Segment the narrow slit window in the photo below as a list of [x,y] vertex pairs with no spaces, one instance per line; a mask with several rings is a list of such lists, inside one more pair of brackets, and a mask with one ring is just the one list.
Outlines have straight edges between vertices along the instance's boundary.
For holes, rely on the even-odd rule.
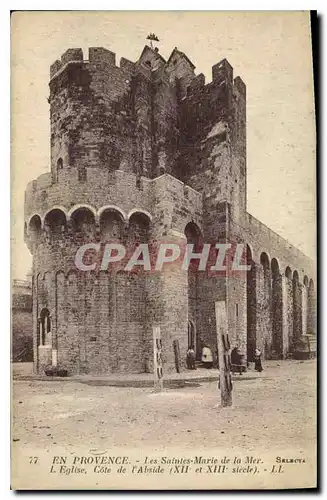
[[63,169],[63,159],[61,158],[59,158],[57,162],[57,170],[59,170]]

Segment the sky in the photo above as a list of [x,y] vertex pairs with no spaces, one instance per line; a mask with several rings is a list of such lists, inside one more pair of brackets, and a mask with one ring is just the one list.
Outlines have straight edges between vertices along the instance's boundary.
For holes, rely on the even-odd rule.
[[32,257],[23,240],[24,204],[24,193],[27,183],[43,173],[50,171],[50,129],[48,97],[49,67],[67,48],[82,47],[86,60],[88,47],[102,46],[115,52],[117,64],[121,56],[133,61],[138,60],[150,32],[155,32],[160,40],[158,46],[161,54],[167,59],[175,46],[187,54],[196,67],[196,74],[204,73],[207,84],[211,79],[211,66],[226,57],[234,69],[234,77],[240,75],[247,87],[247,189],[248,211],[310,257],[315,259],[315,122],[309,13],[303,12],[126,12],[97,11],[93,12],[31,12],[15,12],[12,16],[11,59],[11,218],[12,278],[23,279],[32,266]]

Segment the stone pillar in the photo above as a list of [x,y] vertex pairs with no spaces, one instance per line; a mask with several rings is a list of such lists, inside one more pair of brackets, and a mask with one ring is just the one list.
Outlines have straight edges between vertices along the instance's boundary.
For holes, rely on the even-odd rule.
[[304,283],[302,286],[301,284],[302,294],[302,335],[306,335],[307,333],[308,313],[308,289],[307,287]]
[[99,371],[103,373],[107,373],[110,371],[109,362],[109,339],[110,333],[109,310],[109,284],[108,273],[105,271],[100,271],[98,281],[99,279],[99,296],[98,294],[99,300],[98,309],[99,319],[98,332],[99,338],[98,342],[101,362],[101,367],[99,367]]
[[307,330],[308,334],[316,334],[316,300],[313,282],[314,281],[310,280],[308,291],[308,317]]
[[271,272],[269,268],[265,268],[265,270],[262,265],[258,266],[257,281],[257,346],[264,354],[264,359],[270,359],[272,351],[272,332],[271,309]]
[[226,287],[227,315],[229,340],[232,347],[238,346],[242,353],[247,357],[247,280],[246,271],[241,271],[234,274],[230,273],[226,280]]
[[302,288],[298,280],[293,278],[293,343],[302,336],[302,331],[303,325],[302,318]]
[[161,321],[160,323],[161,331],[163,363],[165,373],[175,371],[175,362],[173,344],[174,340],[178,340],[180,349],[182,363],[181,370],[184,366],[188,344],[188,280],[187,271],[183,271],[179,266],[174,269],[172,265],[168,268],[163,270],[160,276],[160,289],[161,295],[158,299],[158,307],[162,308]]
[[251,270],[247,272],[247,361],[254,361],[254,353],[256,348],[258,344],[257,335],[259,334],[258,330],[257,317],[258,317],[257,310],[257,306],[258,298],[257,300],[258,289],[257,285],[259,268],[253,261],[250,262]]
[[292,280],[284,275],[283,277],[283,352],[285,357],[292,349],[293,333],[293,289]]
[[151,74],[149,70],[147,77],[144,73],[137,73],[134,79],[134,102],[135,120],[136,124],[135,129],[136,145],[135,143],[136,174],[139,175],[150,176],[152,168],[152,146],[151,142],[152,132],[151,128],[152,124],[151,117]]
[[272,356],[276,359],[281,359],[283,356],[283,301],[283,283],[282,276],[277,271],[275,275],[273,272],[272,281],[271,310],[272,332]]
[[282,351],[281,353],[284,360],[286,358],[289,351],[289,291],[288,278],[283,274],[281,278],[282,282]]
[[[164,264],[161,270],[155,271],[147,274],[146,281],[146,291],[147,311],[144,338],[144,351],[146,370],[153,371],[153,327],[160,327],[162,346],[162,355],[163,369],[164,373],[175,372],[175,364],[174,341],[178,341],[181,357],[181,371],[185,366],[188,341],[188,271],[182,269],[181,260],[176,260],[176,263]],[[175,243],[181,247],[184,245],[183,235],[175,236],[171,231],[167,236],[167,240],[171,243]],[[151,255],[158,256],[159,244],[162,236],[157,234],[153,238]]]
[[38,374],[38,354],[39,334],[39,330],[38,307],[38,281],[37,276],[33,273],[32,288],[32,295],[33,299],[32,303],[32,307],[33,335],[33,370],[34,374]]
[[52,350],[50,345],[41,345],[38,347],[39,363],[39,373],[43,374],[45,367],[51,365],[52,361]]

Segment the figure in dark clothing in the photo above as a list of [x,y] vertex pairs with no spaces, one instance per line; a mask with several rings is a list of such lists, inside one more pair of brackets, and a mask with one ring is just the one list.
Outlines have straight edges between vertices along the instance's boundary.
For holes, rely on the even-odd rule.
[[242,376],[242,373],[246,371],[246,367],[244,359],[244,355],[241,353],[240,348],[237,346],[232,349],[230,357],[231,361],[231,367],[232,373],[238,373]]
[[238,347],[234,347],[232,351],[231,352],[231,363],[235,365],[240,365],[241,363],[241,355]]
[[256,348],[255,351],[254,355],[255,369],[256,371],[261,372],[263,371],[261,359],[262,354],[259,348]]
[[188,348],[186,360],[187,362],[187,368],[193,370],[195,370],[196,369],[195,364],[195,352],[193,346],[192,346]]

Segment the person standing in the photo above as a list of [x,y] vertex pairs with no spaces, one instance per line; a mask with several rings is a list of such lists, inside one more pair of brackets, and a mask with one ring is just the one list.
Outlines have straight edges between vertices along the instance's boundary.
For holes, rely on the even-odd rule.
[[213,356],[210,348],[206,345],[205,344],[202,350],[202,355],[201,359],[203,364],[206,368],[212,368],[213,362]]
[[189,348],[187,352],[187,365],[188,369],[194,370],[196,369],[195,364],[195,353],[194,348],[193,346],[189,347]]
[[263,371],[261,359],[262,355],[261,350],[258,348],[255,349],[254,358],[255,366],[255,370],[259,372]]

